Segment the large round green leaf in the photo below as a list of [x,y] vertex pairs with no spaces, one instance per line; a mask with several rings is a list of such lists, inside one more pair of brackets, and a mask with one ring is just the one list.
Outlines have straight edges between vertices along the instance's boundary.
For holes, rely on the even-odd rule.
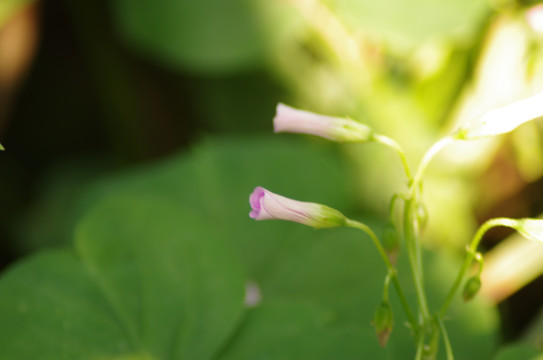
[[361,327],[331,330],[327,324],[330,319],[330,314],[324,309],[313,303],[294,301],[272,301],[250,311],[246,320],[237,335],[232,342],[218,358],[218,360],[297,360],[301,359],[326,360],[392,359],[390,351],[379,347],[375,341],[372,329]]
[[122,353],[137,353],[137,347],[117,319],[109,303],[89,272],[72,252],[65,251],[54,251],[34,256],[10,269],[0,280],[0,359],[31,359],[54,360],[96,358],[103,356],[115,356]]
[[[316,231],[298,224],[276,221],[255,221],[249,218],[248,195],[256,185],[262,185],[276,192],[293,198],[327,204],[355,217],[347,183],[347,174],[339,158],[328,148],[268,138],[233,139],[211,140],[195,148],[189,156],[179,156],[105,179],[90,186],[78,202],[79,209],[93,209],[78,226],[76,248],[85,270],[125,335],[121,342],[132,346],[127,354],[145,354],[166,359],[174,359],[181,355],[185,359],[269,359],[272,353],[285,359],[294,358],[334,359],[333,354],[341,354],[341,358],[403,358],[415,356],[413,342],[393,290],[391,297],[397,322],[386,350],[379,348],[371,323],[374,312],[381,299],[385,268],[366,234],[350,229],[328,229]],[[463,305],[458,298],[452,305],[446,324],[456,355],[463,359],[489,359],[496,340],[496,314],[493,308],[478,301]],[[436,310],[446,293],[460,264],[439,254],[429,254],[425,260],[428,295],[432,309]],[[261,288],[262,303],[248,312],[240,323],[242,277],[240,268]],[[399,275],[409,301],[414,308],[415,296],[404,255],[399,257]],[[37,294],[27,289],[11,300],[2,311],[12,311],[21,300]],[[12,292],[0,279],[0,294]],[[378,231],[379,221],[368,221]],[[53,321],[38,317],[37,323]]]
[[143,355],[158,359],[207,359],[220,349],[238,324],[243,311],[244,277],[236,257],[221,239],[221,235],[200,218],[167,201],[145,196],[110,198],[95,208],[79,226],[77,240],[77,257],[67,252],[57,252],[34,257],[8,271],[0,280],[0,359],[115,359],[122,355],[132,359],[144,359]]

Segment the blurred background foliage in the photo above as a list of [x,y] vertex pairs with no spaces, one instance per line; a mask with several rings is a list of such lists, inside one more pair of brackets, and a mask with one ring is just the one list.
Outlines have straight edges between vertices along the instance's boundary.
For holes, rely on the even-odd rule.
[[[301,200],[319,201],[379,224],[386,216],[389,197],[405,186],[397,156],[376,145],[332,145],[310,137],[271,135],[275,103],[279,101],[308,110],[357,119],[394,138],[405,148],[413,167],[430,144],[468,118],[543,90],[543,11],[536,1],[488,0],[383,0],[197,0],[101,0],[93,2],[4,0],[0,4],[0,139],[7,151],[1,154],[0,266],[4,267],[27,254],[72,244],[74,231],[83,216],[103,199],[118,193],[159,193],[198,208],[199,198],[194,194],[216,194],[205,199],[204,215],[226,223],[231,236],[246,231],[247,197],[254,185],[276,186],[270,189]],[[543,125],[536,121],[498,139],[459,144],[443,152],[431,166],[424,191],[429,217],[423,241],[437,256],[458,257],[479,224],[492,216],[535,217],[543,213]],[[486,236],[484,246],[489,255],[482,296],[500,307],[503,340],[519,339],[534,322],[543,302],[543,249],[526,247],[527,242],[513,239],[502,241],[511,234],[497,229]],[[258,279],[259,256],[275,252],[272,238],[281,235],[281,225],[258,225],[253,234],[261,240],[255,243],[249,237],[234,243],[250,275]],[[532,329],[530,342],[539,339]],[[279,286],[271,279],[267,286]]]

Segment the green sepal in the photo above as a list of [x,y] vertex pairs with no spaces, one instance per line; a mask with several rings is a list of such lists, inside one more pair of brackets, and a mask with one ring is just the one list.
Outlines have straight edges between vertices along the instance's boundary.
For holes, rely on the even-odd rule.
[[383,246],[391,263],[395,266],[400,246],[400,238],[399,233],[396,227],[392,222],[388,222],[385,227],[382,234],[382,238]]
[[379,344],[383,347],[386,346],[392,330],[394,321],[392,309],[389,302],[383,299],[379,305],[375,313],[373,322],[376,332]]
[[477,294],[481,287],[481,281],[479,276],[475,275],[468,279],[464,287],[462,295],[462,296],[465,302],[469,301]]

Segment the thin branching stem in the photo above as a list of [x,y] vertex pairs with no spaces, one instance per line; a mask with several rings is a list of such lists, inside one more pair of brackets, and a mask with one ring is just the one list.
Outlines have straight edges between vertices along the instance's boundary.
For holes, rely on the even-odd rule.
[[451,137],[445,137],[433,144],[428,150],[423,157],[415,175],[410,185],[409,196],[410,198],[414,197],[415,193],[420,185],[424,172],[431,161],[437,154],[437,153],[450,144],[456,140]]
[[377,142],[387,146],[395,151],[399,156],[401,160],[406,175],[408,180],[408,183],[411,182],[412,178],[411,172],[409,167],[405,153],[403,149],[397,142],[390,138],[386,136],[377,134],[373,134],[372,139]]
[[407,318],[408,321],[411,327],[415,332],[418,327],[417,323],[408,303],[397,276],[397,272],[395,267],[392,264],[389,259],[376,234],[367,226],[367,225],[347,218],[346,223],[347,226],[361,230],[367,234],[372,240],[388,270],[388,276],[390,276],[397,294]]
[[475,256],[479,244],[482,239],[484,234],[493,227],[502,226],[514,228],[516,224],[516,221],[508,218],[495,218],[487,221],[481,225],[472,240],[467,250],[467,253],[463,264],[460,269],[456,279],[451,288],[440,310],[439,314],[440,318],[444,316],[458,289]]
[[443,337],[443,340],[445,347],[447,358],[447,360],[454,360],[454,357],[450,341],[445,327],[443,321],[439,315],[436,315],[435,318],[437,322],[439,325],[440,330]]
[[414,283],[421,316],[424,324],[429,320],[430,315],[423,284],[422,274],[420,270],[421,268],[422,259],[419,259],[418,250],[419,246],[416,235],[414,234],[414,230],[412,214],[412,200],[407,200],[405,204],[404,213],[404,234],[407,252]]

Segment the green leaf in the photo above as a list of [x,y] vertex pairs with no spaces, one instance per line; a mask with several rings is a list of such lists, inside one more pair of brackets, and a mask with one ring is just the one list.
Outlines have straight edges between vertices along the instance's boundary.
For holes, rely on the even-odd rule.
[[73,253],[66,251],[53,251],[34,256],[11,268],[0,280],[0,358],[5,359],[31,359],[54,360],[91,358],[109,355],[115,356],[121,353],[132,353],[137,351],[134,343],[131,342],[126,333],[115,317],[110,306],[89,273]]
[[152,194],[167,197],[211,219],[240,257],[250,276],[257,277],[267,266],[268,259],[275,254],[289,232],[299,226],[284,222],[257,222],[249,218],[249,195],[256,186],[262,186],[283,195],[295,197],[299,200],[312,201],[347,210],[352,208],[352,201],[348,200],[345,169],[337,155],[325,148],[307,145],[302,142],[270,137],[254,136],[210,139],[193,149],[190,156],[180,155],[150,166],[144,166],[122,175],[105,179],[91,187],[82,198],[80,207],[88,208],[98,200],[113,194]]
[[416,0],[412,1],[392,0],[373,1],[369,0],[326,0],[328,4],[337,11],[341,18],[352,27],[361,28],[377,38],[395,46],[410,47],[431,39],[438,37],[462,34],[467,35],[477,30],[476,26],[488,9],[487,1],[481,0]]
[[[371,323],[374,311],[380,300],[386,270],[368,236],[354,229],[310,229],[298,224],[278,221],[255,221],[249,218],[249,195],[255,186],[260,185],[285,196],[330,205],[357,219],[349,192],[347,172],[332,149],[283,138],[255,137],[247,138],[211,139],[193,149],[189,156],[181,155],[102,180],[89,187],[80,199],[78,209],[95,208],[78,227],[77,252],[99,285],[123,328],[137,344],[135,351],[144,351],[154,356],[169,358],[175,332],[174,319],[190,314],[189,329],[177,332],[182,345],[178,353],[188,359],[210,357],[220,346],[226,359],[265,359],[280,350],[286,360],[291,357],[334,359],[334,351],[342,353],[337,358],[413,358],[415,351],[412,338],[393,290],[389,294],[397,324],[385,349],[380,349]],[[462,359],[488,359],[496,342],[496,311],[477,299],[466,305],[459,298],[451,304],[450,318],[445,321],[455,355]],[[248,276],[261,288],[262,304],[249,312],[235,334],[230,326],[235,320],[224,315],[214,296],[222,293],[220,285],[239,281],[237,274],[218,281],[236,266],[243,266]],[[440,254],[428,254],[425,262],[428,296],[434,310],[441,303],[460,266],[458,261],[445,258]],[[400,280],[414,310],[416,298],[404,252],[400,252],[398,262]],[[381,222],[362,219],[380,234]],[[178,313],[162,312],[162,307],[175,307]],[[224,314],[236,313],[240,309],[232,305]],[[194,258],[195,250],[202,251],[201,263]],[[218,320],[226,317],[227,324],[215,323],[209,317]],[[155,198],[166,199],[178,205],[164,204]],[[295,329],[291,335],[283,332],[291,326]],[[161,301],[149,294],[161,295]],[[191,212],[178,209],[181,205]],[[202,264],[214,264],[209,269]]]
[[[300,228],[298,232],[291,234],[274,260],[275,266],[270,266],[267,274],[262,277],[261,286],[264,299],[273,300],[290,299],[320,304],[331,311],[330,326],[337,328],[352,326],[361,326],[373,332],[372,322],[375,309],[381,300],[383,280],[386,275],[386,269],[368,237],[363,233],[350,229],[337,229],[314,231],[310,229]],[[445,324],[456,356],[461,359],[489,359],[497,341],[497,314],[491,306],[475,299],[472,303],[465,304],[460,298],[453,303],[450,315]],[[426,264],[428,298],[435,307],[443,300],[461,263],[436,254],[427,254]],[[406,320],[394,290],[391,289],[390,299],[396,319],[396,326],[386,347],[391,347],[397,359],[414,358],[415,350],[409,330],[404,325]],[[398,260],[398,272],[409,302],[415,310],[416,294],[412,285],[407,261],[403,251]],[[365,221],[377,229],[378,224]],[[377,344],[375,333],[372,340]]]
[[315,304],[299,302],[276,301],[263,304],[259,307],[250,311],[246,320],[234,340],[217,360],[296,360],[301,359],[327,360],[391,359],[390,354],[380,348],[374,340],[373,329],[354,328],[331,331],[326,325],[330,314]]
[[150,2],[143,0],[118,0],[113,2],[113,10],[121,35],[128,43],[148,56],[176,68],[185,68],[193,71],[219,73],[236,72],[261,63],[270,43],[267,27],[262,24],[267,22],[265,10],[270,7],[265,1],[245,0],[202,0],[198,1],[186,0],[157,0]]
[[543,355],[541,351],[532,346],[521,344],[514,344],[506,347],[500,350],[493,360],[521,360],[519,359],[528,360],[543,360]]
[[171,202],[150,196],[121,196],[108,199],[94,208],[79,226],[77,234],[77,258],[66,252],[41,255],[20,264],[7,273],[0,281],[0,352],[3,358],[16,359],[181,359],[209,359],[224,343],[239,322],[243,310],[244,278],[236,257],[224,243],[220,235],[203,220]]

